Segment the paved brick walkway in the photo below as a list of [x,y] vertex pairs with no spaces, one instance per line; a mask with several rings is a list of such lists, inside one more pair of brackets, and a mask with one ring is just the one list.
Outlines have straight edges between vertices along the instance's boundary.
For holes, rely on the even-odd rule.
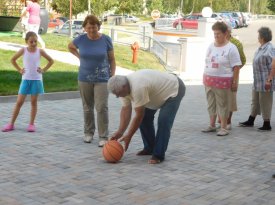
[[[164,204],[177,205],[274,205],[275,197],[275,180],[270,177],[275,171],[275,144],[274,131],[266,133],[259,132],[255,129],[262,124],[260,116],[256,121],[255,128],[241,128],[236,126],[239,121],[246,120],[249,114],[250,96],[250,85],[240,85],[239,94],[239,110],[234,116],[233,129],[228,137],[218,137],[214,134],[204,134],[199,131],[207,125],[208,119],[206,108],[206,103],[203,86],[199,85],[189,85],[176,119],[166,158],[162,164],[156,165],[147,164],[148,157],[139,157],[134,154],[143,147],[139,132],[134,137],[129,149],[119,164],[109,164],[104,161],[101,152],[101,148],[97,147],[98,138],[96,134],[94,143],[86,144],[82,142],[82,127],[83,123],[81,102],[79,98],[66,100],[44,101],[39,101],[39,111],[36,122],[37,132],[28,134],[25,130],[29,119],[30,102],[26,103],[23,107],[16,124],[16,130],[9,133],[0,133],[1,142],[0,147],[0,204],[17,205],[21,204],[28,205],[78,204],[127,205],[133,204],[160,205]],[[110,128],[111,132],[115,130],[118,124],[120,104],[119,100],[113,96],[110,96]],[[1,127],[8,122],[14,103],[0,103],[1,119]],[[275,130],[275,118],[273,114],[272,125]]]

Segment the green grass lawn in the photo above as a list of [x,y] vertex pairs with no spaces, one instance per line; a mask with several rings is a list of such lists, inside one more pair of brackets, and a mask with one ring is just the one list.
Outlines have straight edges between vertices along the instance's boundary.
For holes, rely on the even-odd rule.
[[[48,92],[71,91],[77,90],[77,83],[78,67],[73,65],[68,64],[55,61],[55,62],[48,72],[43,75],[45,91]],[[133,70],[138,70],[144,68],[148,68],[160,70],[164,70],[164,67],[160,64],[158,60],[153,54],[140,50],[137,64],[132,64],[132,51],[130,46],[126,46],[120,45],[115,44],[114,46],[116,61],[117,65],[121,67]],[[11,57],[14,55],[15,51],[8,51],[0,49],[0,95],[12,95],[17,94],[19,86],[21,80],[21,76],[12,65],[10,62]],[[54,34],[47,34],[42,36],[48,49],[53,49],[63,51],[67,51],[67,46],[71,39],[67,37],[62,36],[58,36]],[[5,35],[0,35],[0,41],[16,43],[25,45],[25,41],[21,37],[20,35],[13,35],[9,36]],[[22,57],[18,62],[22,65]],[[43,58],[42,65],[46,63]]]
[[[116,61],[117,65],[121,67],[133,70],[136,70],[144,68],[148,68],[160,70],[164,70],[164,67],[160,64],[158,59],[151,53],[141,50],[140,50],[138,58],[138,63],[136,64],[132,64],[132,51],[130,47],[131,46],[127,46],[116,44],[114,44],[114,48]],[[41,36],[45,42],[46,44],[46,48],[51,49],[62,51],[68,51],[67,48],[68,43],[72,40],[68,37],[64,36],[59,36],[55,34],[49,33],[46,34]],[[16,43],[25,45],[25,43],[24,39],[17,35],[7,36],[0,35],[0,41]],[[0,64],[0,70],[2,66]]]
[[[78,67],[76,66],[55,61],[53,65],[47,72],[43,74],[44,85],[46,93],[47,92],[71,91],[77,90],[77,79]],[[0,74],[0,95],[4,96],[7,95],[12,95],[17,94],[18,90],[21,80],[21,74],[17,72],[10,62],[11,57],[15,53],[12,51],[0,50],[0,67],[1,65]],[[44,59],[41,62],[42,67],[47,63]],[[22,66],[22,58],[18,61]]]

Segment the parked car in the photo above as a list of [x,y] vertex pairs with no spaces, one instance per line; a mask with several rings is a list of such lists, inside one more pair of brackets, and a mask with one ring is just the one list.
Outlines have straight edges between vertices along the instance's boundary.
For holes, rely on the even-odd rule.
[[252,16],[251,13],[247,12],[243,12],[244,19],[244,23],[246,27],[251,23]]
[[62,20],[64,23],[70,19],[66,17],[63,17],[59,16],[61,17],[56,17],[56,19]]
[[59,19],[50,19],[49,23],[48,24],[49,29],[50,28],[54,28],[59,27],[65,23],[61,20]]
[[177,19],[173,22],[173,26],[174,28],[191,29],[197,29],[198,27],[198,19],[202,18],[202,14],[200,13],[194,13],[192,14],[179,19]]
[[125,18],[126,23],[127,22],[131,22],[135,23],[139,21],[139,18],[135,17],[136,16],[126,15]]
[[235,22],[237,26],[237,28],[243,27],[244,25],[244,20],[243,16],[241,12],[234,12],[228,11],[224,11],[220,13],[229,14],[227,13],[231,14],[231,15],[235,20]]
[[237,24],[235,19],[234,19],[230,13],[221,13],[220,15],[224,20],[224,21],[230,25],[232,25],[230,26],[234,29],[237,28]]
[[[72,35],[74,38],[84,33],[85,33],[85,32],[82,26],[83,22],[83,20],[72,20]],[[71,20],[67,21],[59,28],[57,28],[52,32],[59,35],[67,35],[68,37],[70,30],[70,21]]]

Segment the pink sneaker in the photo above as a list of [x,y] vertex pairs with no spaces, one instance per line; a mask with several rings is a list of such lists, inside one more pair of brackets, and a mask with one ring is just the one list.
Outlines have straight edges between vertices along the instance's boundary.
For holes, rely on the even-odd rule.
[[28,132],[35,132],[35,126],[30,124],[27,129]]
[[2,132],[8,132],[14,130],[15,126],[14,128],[14,125],[10,124],[8,124],[4,126],[2,130]]

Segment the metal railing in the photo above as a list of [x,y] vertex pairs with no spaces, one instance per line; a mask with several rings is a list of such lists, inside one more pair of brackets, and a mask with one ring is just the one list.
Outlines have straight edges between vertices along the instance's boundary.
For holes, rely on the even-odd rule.
[[103,33],[105,33],[109,35],[112,39],[114,43],[118,43],[118,44],[131,46],[134,42],[135,42],[139,43],[140,49],[153,53],[159,60],[162,65],[168,70],[174,71],[178,69],[178,63],[176,59],[175,61],[175,55],[177,59],[181,59],[176,55],[179,55],[180,51],[174,52],[172,48],[172,47],[180,49],[180,44],[166,43],[164,43],[160,42],[152,37],[152,31],[147,31],[146,29],[142,28],[142,29],[139,33],[121,29],[109,28],[104,28],[103,26]]

